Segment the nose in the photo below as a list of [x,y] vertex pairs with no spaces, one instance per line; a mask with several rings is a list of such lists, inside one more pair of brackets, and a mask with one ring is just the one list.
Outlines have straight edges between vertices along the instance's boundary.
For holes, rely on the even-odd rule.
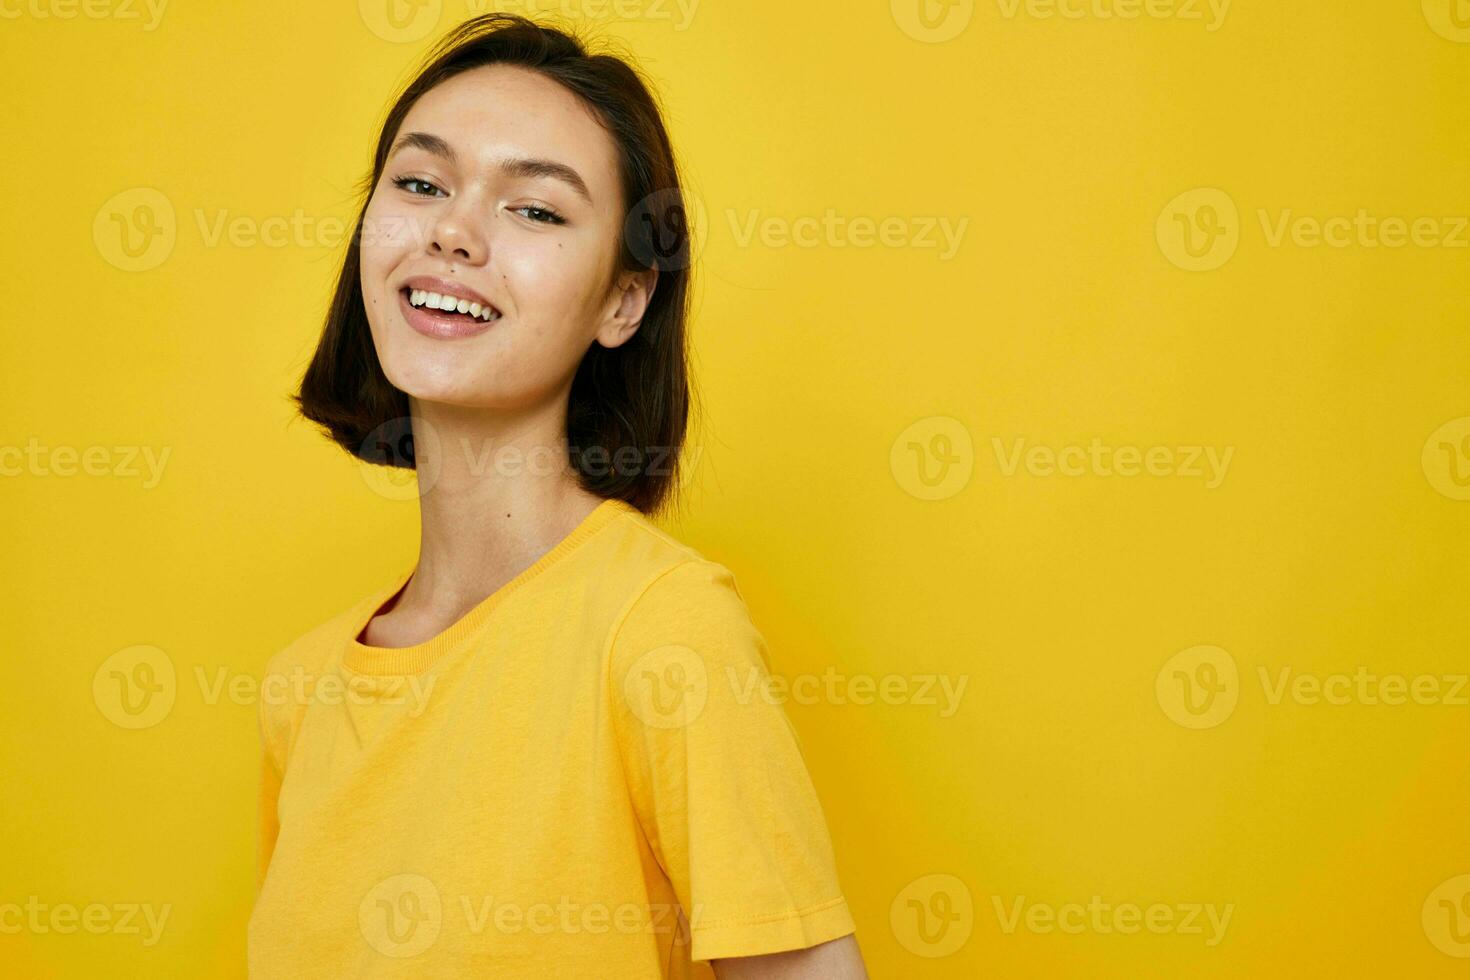
[[475,265],[484,264],[488,255],[488,244],[483,230],[466,205],[452,203],[439,216],[431,228],[428,243],[428,249],[430,253]]

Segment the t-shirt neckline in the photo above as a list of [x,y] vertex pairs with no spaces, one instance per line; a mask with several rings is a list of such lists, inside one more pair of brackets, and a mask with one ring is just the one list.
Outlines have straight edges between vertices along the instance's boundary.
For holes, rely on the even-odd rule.
[[355,610],[349,621],[350,634],[342,657],[343,666],[356,673],[376,676],[420,674],[475,633],[495,609],[513,592],[569,554],[596,532],[622,514],[639,512],[622,498],[604,498],[571,532],[533,563],[475,606],[441,633],[416,645],[396,648],[379,647],[363,644],[358,637],[387,601],[397,595],[407,584],[417,569],[417,564],[401,573],[387,586],[367,597]]

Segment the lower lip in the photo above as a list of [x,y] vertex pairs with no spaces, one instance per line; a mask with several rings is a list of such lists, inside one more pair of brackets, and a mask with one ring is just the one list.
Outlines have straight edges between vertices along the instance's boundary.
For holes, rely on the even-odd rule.
[[421,334],[438,339],[456,339],[476,336],[491,328],[498,319],[489,322],[458,315],[451,315],[446,312],[411,306],[407,291],[399,290],[400,304],[404,317],[411,327]]

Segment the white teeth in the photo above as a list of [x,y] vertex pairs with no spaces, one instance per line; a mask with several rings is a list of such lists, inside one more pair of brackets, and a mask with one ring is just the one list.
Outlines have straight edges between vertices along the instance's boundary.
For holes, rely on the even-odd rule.
[[467,314],[487,322],[491,322],[499,318],[499,314],[494,311],[491,307],[460,298],[419,289],[409,289],[409,304],[415,307],[425,307],[463,314]]

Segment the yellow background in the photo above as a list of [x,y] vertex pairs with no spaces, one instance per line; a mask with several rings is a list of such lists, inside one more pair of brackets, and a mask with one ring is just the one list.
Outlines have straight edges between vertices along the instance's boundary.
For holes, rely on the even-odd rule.
[[[1438,244],[1315,246],[1272,236],[1281,216],[1433,218],[1443,238],[1470,212],[1470,27],[1457,28],[1447,1],[1237,0],[1218,22],[1206,3],[1117,1],[1071,0],[1072,17],[1008,0],[929,6],[927,26],[913,3],[808,4],[703,0],[686,22],[674,3],[568,4],[572,21],[633,51],[658,85],[705,224],[693,335],[705,411],[686,513],[669,530],[734,570],[781,675],[941,676],[967,684],[957,713],[920,703],[789,703],[827,814],[861,945],[873,977],[1464,976],[1470,948],[1446,929],[1470,873],[1470,707],[1444,703],[1336,705],[1269,696],[1266,675],[1464,676],[1470,494],[1446,467],[1470,468],[1469,248]],[[241,976],[252,880],[257,731],[248,683],[283,644],[409,567],[417,545],[416,513],[293,414],[287,400],[315,344],[340,252],[330,221],[347,222],[383,109],[430,40],[473,9],[460,0],[428,4],[394,30],[381,4],[172,1],[150,30],[146,6],[3,0],[5,353],[0,446],[100,447],[95,476],[27,463],[0,479],[5,607],[0,903],[171,905],[163,936],[0,933],[0,976]],[[1025,902],[1234,906],[1226,935],[1005,930],[995,909]],[[1225,479],[1007,471],[994,445],[1088,446],[1233,448]],[[95,677],[110,656],[139,645],[160,649],[177,671],[167,715],[134,731],[113,722]],[[1198,646],[1225,651],[1218,683],[1234,710],[1195,728],[1174,698],[1198,672]],[[174,244],[153,267],[129,272],[115,222],[152,218]],[[831,212],[845,221],[898,219],[886,245],[843,232],[800,246],[779,237]],[[160,480],[128,475],[118,446],[170,452]],[[927,220],[967,223],[954,255],[924,244]],[[1180,221],[1221,249],[1190,272]],[[244,696],[210,698],[198,674],[242,683]]]

